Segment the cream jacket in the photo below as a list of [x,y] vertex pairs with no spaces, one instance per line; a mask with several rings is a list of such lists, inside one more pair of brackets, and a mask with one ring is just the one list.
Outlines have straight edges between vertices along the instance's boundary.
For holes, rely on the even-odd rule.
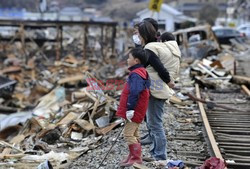
[[[180,50],[176,41],[168,41],[163,43],[161,42],[152,42],[147,44],[144,48],[144,49],[148,49],[155,53],[159,58],[165,68],[166,68],[170,75],[171,80],[174,81],[177,77],[179,74],[180,62],[181,54]],[[155,97],[159,99],[170,99],[170,98],[174,93],[174,91],[170,88],[168,86],[164,81],[162,81],[155,69],[150,65],[146,68],[149,74],[151,81],[150,93]]]

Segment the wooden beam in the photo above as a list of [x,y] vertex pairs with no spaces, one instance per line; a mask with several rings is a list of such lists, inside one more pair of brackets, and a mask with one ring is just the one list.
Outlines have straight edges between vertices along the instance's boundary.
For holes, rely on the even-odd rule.
[[[203,103],[199,102],[198,103],[198,104],[201,114],[204,126],[205,126],[207,134],[211,144],[214,154],[217,158],[219,158],[224,161],[224,160],[218,147],[212,131],[204,108]],[[199,85],[195,83],[196,93],[197,98],[201,99],[201,97],[199,89]]]
[[11,148],[16,150],[22,153],[23,153],[25,152],[19,149],[4,141],[1,141],[0,139],[0,144]]
[[57,40],[56,47],[56,60],[59,60],[60,58],[60,28],[57,24],[56,30],[57,28],[56,42]]
[[103,40],[104,32],[104,26],[101,26],[101,36],[100,40],[101,50],[102,58],[104,58],[104,51],[102,50],[104,50],[103,46],[104,42]]
[[72,82],[84,80],[85,76],[86,75],[80,74],[72,76],[69,77],[65,77],[65,78],[59,80],[58,83],[59,84],[63,84],[68,82]]
[[62,118],[57,124],[56,126],[61,125],[67,125],[74,120],[77,119],[78,115],[76,113],[72,112],[69,113]]
[[25,154],[6,154],[5,156],[4,154],[4,159],[9,159],[14,158],[18,159],[16,158],[21,158],[27,155]]
[[133,168],[138,169],[149,169],[149,168],[141,164],[135,163],[134,165],[133,163]]
[[242,85],[241,86],[241,87],[245,93],[249,96],[250,96],[250,90],[246,87],[248,86]]
[[232,80],[234,80],[232,81],[238,84],[242,85],[242,84],[250,86],[250,77],[235,75],[234,75]]
[[24,23],[25,27],[48,27],[65,26],[83,25],[89,24],[87,25],[94,25],[101,26],[99,25],[112,26],[116,26],[118,23],[114,21],[113,22],[89,21],[59,21],[53,20],[48,21],[38,20],[22,20],[8,19],[10,20],[4,19],[0,19],[0,25],[3,26],[19,26]]
[[59,29],[60,32],[58,33],[60,33],[59,38],[60,42],[59,46],[60,44],[60,57],[62,57],[63,49],[63,26],[60,26]]
[[115,45],[116,31],[116,26],[113,26],[112,31],[112,37],[111,41],[112,55],[115,51]]
[[200,63],[196,65],[203,70],[214,78],[218,78],[218,76],[217,76],[212,72],[205,67],[201,64]]
[[101,128],[96,128],[95,131],[97,134],[104,135],[106,134],[118,125],[122,123],[122,121],[116,121],[112,123],[111,122],[108,126]]
[[175,104],[184,105],[182,106],[187,105],[183,102],[182,101],[182,100],[174,96],[173,95],[170,99],[170,102]]
[[83,48],[83,58],[86,59],[87,57],[87,50],[88,38],[87,34],[88,36],[88,25],[86,25],[84,26],[84,30],[83,41],[84,39]]

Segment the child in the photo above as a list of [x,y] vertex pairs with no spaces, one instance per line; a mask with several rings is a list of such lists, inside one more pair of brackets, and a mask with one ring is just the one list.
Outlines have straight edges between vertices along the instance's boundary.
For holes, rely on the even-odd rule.
[[170,74],[171,82],[167,85],[171,88],[175,87],[174,86],[174,83],[173,83],[176,77],[178,76],[179,72],[180,63],[181,53],[177,43],[175,40],[175,36],[171,33],[170,32],[166,32],[161,35],[160,40],[165,46],[166,47],[170,50],[171,54],[171,62],[167,68]]
[[125,85],[124,86],[120,99],[120,104],[116,115],[126,119],[126,122],[124,130],[124,137],[128,145],[130,153],[126,159],[120,162],[120,166],[130,166],[136,163],[142,164],[141,153],[141,145],[139,141],[140,136],[139,135],[139,125],[143,120],[145,116],[148,105],[149,97],[149,92],[150,82],[148,74],[144,66],[147,62],[147,58],[146,54],[144,50],[140,48],[133,48],[129,54],[129,57],[127,61],[130,71],[129,76]]
[[175,38],[173,34],[169,32],[166,32],[162,34],[160,38],[160,41],[163,42],[171,41],[175,41]]
[[[171,41],[175,42],[175,38],[173,34],[169,32],[167,32],[163,33],[160,37],[160,42],[164,42],[162,43],[166,42]],[[174,82],[172,81],[170,81],[168,84],[169,87],[172,88],[174,87]],[[175,46],[175,44],[173,45],[174,47],[172,48],[179,48],[177,44],[177,42]],[[170,79],[172,80],[174,79]]]

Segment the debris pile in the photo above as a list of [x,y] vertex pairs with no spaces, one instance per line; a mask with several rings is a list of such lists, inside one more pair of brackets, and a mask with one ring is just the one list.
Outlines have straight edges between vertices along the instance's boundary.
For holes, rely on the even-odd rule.
[[[79,164],[74,163],[76,167],[91,162],[96,164],[93,168],[97,168],[106,152],[114,142],[114,136],[117,132],[116,128],[124,122],[114,116],[118,106],[118,101],[126,73],[125,63],[120,62],[108,49],[104,51],[106,57],[102,57],[93,50],[90,57],[83,58],[75,57],[79,54],[72,53],[68,54],[60,60],[54,60],[50,58],[38,57],[31,57],[26,61],[21,57],[12,45],[7,52],[1,48],[0,80],[0,167],[21,166],[28,168],[34,168],[41,164],[48,164],[47,159],[53,166],[65,168],[64,164],[70,163],[75,159],[85,153],[90,152],[89,157],[82,157],[85,161]],[[231,46],[219,44],[208,26],[203,26],[174,33],[185,57],[182,62],[182,79],[177,80],[175,88],[176,94],[170,100],[180,117],[177,121],[171,111],[166,118],[168,123],[166,129],[169,141],[168,148],[169,157],[175,159],[177,150],[173,151],[175,135],[175,131],[169,131],[173,128],[177,130],[183,127],[178,123],[184,123],[194,129],[193,123],[201,123],[198,119],[194,120],[185,117],[192,114],[198,117],[199,112],[194,110],[195,104],[191,100],[198,100],[191,94],[194,90],[194,82],[205,88],[211,88],[225,91],[230,86],[235,86],[236,91],[241,87],[245,92],[249,92],[250,81],[249,77],[244,76],[246,70],[238,70],[239,64],[248,59],[249,63],[250,46],[248,41],[240,42],[233,40]],[[110,168],[116,166],[123,157],[117,154],[126,155],[126,144],[119,139],[115,152],[112,157],[112,161],[103,163]],[[200,34],[201,40],[187,42],[192,33]],[[198,142],[195,147],[203,149],[204,145]],[[200,133],[190,133],[197,137],[202,137]],[[201,100],[205,103],[212,103],[208,100]],[[186,135],[178,135],[180,139]],[[150,168],[153,164],[145,164]],[[78,46],[71,42],[72,47]],[[143,124],[142,132],[146,128]],[[216,103],[209,106],[218,106]]]
[[77,58],[72,55],[68,55],[59,61],[46,62],[46,61],[34,58],[29,59],[27,64],[21,59],[10,53],[1,65],[0,80],[0,88],[1,92],[0,105],[0,157],[2,166],[10,166],[25,165],[31,168],[38,165],[47,159],[54,166],[59,166],[64,162],[68,162],[86,152],[98,146],[101,138],[111,130],[122,123],[123,121],[114,117],[119,102],[114,98],[118,98],[124,83],[123,79],[126,74],[126,69],[125,65],[119,65],[118,73],[115,74],[116,65],[109,64],[109,67],[103,67],[101,62],[97,60],[86,60]]
[[[190,76],[198,83],[203,87],[209,88],[220,89],[224,89],[233,84],[230,82],[236,83],[241,85],[245,85],[249,86],[249,78],[244,75],[248,75],[247,67],[243,66],[243,70],[239,70],[239,67],[241,67],[242,61],[248,63],[249,59],[250,49],[250,40],[246,38],[238,40],[236,39],[230,39],[232,45],[223,45],[219,44],[214,35],[212,31],[210,26],[206,25],[204,26],[199,26],[178,31],[174,33],[184,56],[182,63],[191,63],[188,68],[190,71]],[[190,41],[190,39],[193,35],[198,35],[201,39],[193,41]],[[205,51],[205,48],[200,48],[202,45],[211,49]],[[204,51],[199,54],[199,50]],[[212,45],[214,47],[208,47]]]

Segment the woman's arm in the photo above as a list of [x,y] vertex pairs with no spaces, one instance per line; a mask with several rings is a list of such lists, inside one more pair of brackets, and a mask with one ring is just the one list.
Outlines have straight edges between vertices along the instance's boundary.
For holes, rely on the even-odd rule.
[[148,54],[149,58],[148,59],[148,64],[147,62],[146,66],[151,65],[156,71],[160,77],[166,84],[170,83],[171,79],[170,78],[169,72],[167,70],[163,65],[158,56],[152,51],[148,49],[145,49]]

